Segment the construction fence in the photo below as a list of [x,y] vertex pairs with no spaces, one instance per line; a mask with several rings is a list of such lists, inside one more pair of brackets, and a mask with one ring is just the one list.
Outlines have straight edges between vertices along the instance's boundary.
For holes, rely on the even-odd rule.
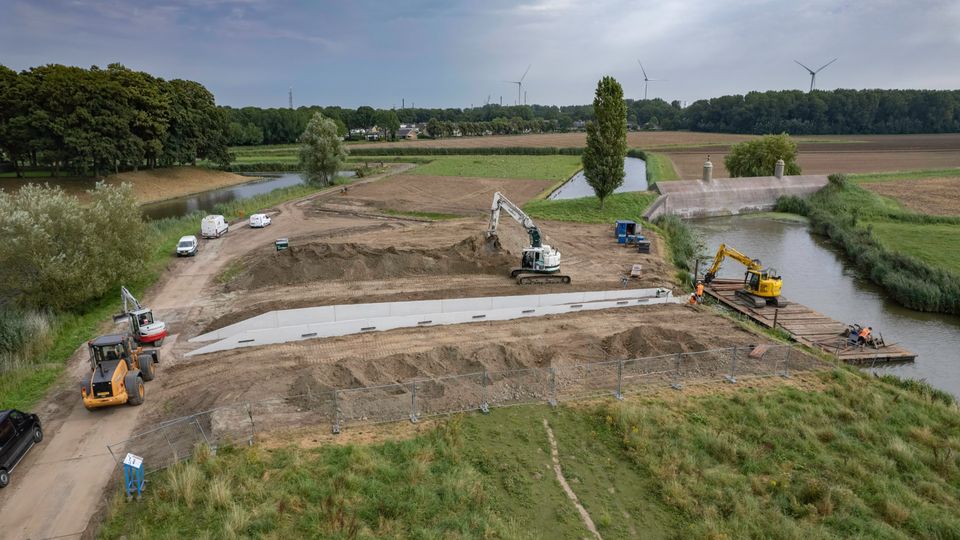
[[738,347],[639,358],[503,371],[488,371],[418,380],[381,386],[344,389],[305,388],[300,394],[239,403],[164,422],[127,440],[106,445],[119,466],[127,452],[143,457],[147,473],[162,469],[191,456],[196,444],[206,444],[213,448],[226,444],[253,444],[259,433],[310,426],[328,426],[334,434],[352,426],[399,421],[416,422],[420,419],[468,411],[488,412],[491,408],[534,403],[550,403],[607,396],[621,397],[658,387],[672,387],[681,391],[684,386],[721,381],[732,383],[749,378],[781,376],[789,377],[792,372],[810,370],[822,366],[819,360],[787,345],[758,348]]

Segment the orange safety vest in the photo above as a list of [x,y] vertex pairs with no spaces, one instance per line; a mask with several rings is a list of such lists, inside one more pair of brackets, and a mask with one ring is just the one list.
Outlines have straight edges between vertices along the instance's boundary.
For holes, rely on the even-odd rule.
[[868,328],[863,328],[859,334],[859,336],[865,339],[869,337],[871,332]]
[[696,292],[697,296],[702,296],[704,291],[704,285],[701,283],[696,285]]

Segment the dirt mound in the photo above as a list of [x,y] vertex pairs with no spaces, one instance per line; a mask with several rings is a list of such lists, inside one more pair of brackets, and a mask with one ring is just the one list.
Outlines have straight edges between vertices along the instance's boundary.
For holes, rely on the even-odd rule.
[[379,248],[353,243],[312,243],[277,252],[271,256],[246,260],[245,271],[226,284],[227,290],[255,289],[273,286],[285,286],[324,280],[346,280],[357,281],[428,275],[471,274],[506,274],[507,270],[516,263],[515,258],[503,250],[498,240],[489,241],[482,235],[474,235],[451,246],[434,249],[402,249],[394,247]]
[[621,358],[625,359],[660,355],[703,351],[731,347],[744,344],[742,337],[749,336],[745,331],[739,340],[728,337],[715,335],[705,335],[701,332],[681,330],[648,325],[635,327],[623,332],[608,337],[603,340],[602,347],[608,358]]

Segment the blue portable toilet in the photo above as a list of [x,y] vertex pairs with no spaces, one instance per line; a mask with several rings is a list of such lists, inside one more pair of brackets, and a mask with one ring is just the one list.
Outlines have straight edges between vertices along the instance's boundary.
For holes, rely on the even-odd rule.
[[615,223],[615,235],[617,238],[617,242],[624,245],[627,241],[628,236],[635,235],[637,226],[636,222],[629,220],[617,220]]

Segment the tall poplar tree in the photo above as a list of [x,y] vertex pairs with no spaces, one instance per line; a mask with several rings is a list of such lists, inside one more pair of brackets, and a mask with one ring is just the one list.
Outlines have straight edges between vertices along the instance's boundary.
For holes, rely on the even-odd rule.
[[627,129],[626,120],[627,107],[624,101],[622,87],[613,77],[605,76],[599,81],[593,102],[594,118],[587,126],[586,148],[582,157],[584,172],[587,182],[593,189],[600,202],[600,208],[603,208],[604,200],[617,188],[623,184],[625,174],[624,165],[627,150],[626,133]]

